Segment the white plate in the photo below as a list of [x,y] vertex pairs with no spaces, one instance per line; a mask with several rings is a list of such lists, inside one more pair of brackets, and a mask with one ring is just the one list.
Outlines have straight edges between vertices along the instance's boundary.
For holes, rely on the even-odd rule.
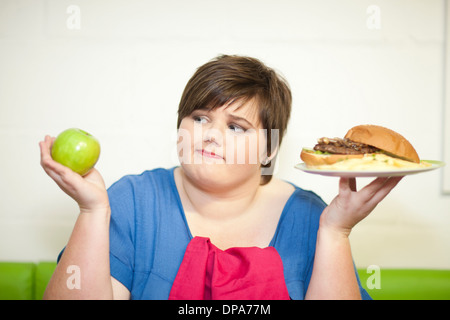
[[308,168],[304,163],[298,164],[294,167],[305,172],[309,173],[322,175],[326,176],[347,177],[345,178],[354,177],[379,177],[402,176],[409,175],[424,172],[430,171],[444,166],[446,164],[442,161],[428,160],[423,160],[423,161],[431,164],[431,166],[423,168],[411,169],[395,169],[391,170],[369,171],[362,171],[340,170],[328,170]]

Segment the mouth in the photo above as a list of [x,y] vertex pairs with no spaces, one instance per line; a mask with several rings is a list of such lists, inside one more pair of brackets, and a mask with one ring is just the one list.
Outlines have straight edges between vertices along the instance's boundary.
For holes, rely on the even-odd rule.
[[224,160],[224,158],[220,155],[213,152],[207,151],[203,149],[199,150],[196,151],[200,154],[201,154],[202,157],[214,159],[219,159]]

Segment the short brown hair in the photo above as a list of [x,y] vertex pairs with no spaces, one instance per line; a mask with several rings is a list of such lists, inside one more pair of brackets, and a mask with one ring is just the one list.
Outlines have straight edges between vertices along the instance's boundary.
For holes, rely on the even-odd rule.
[[[274,71],[257,59],[249,57],[232,55],[221,55],[198,68],[187,84],[181,98],[178,110],[178,119],[177,128],[179,128],[182,119],[192,114],[194,110],[203,109],[211,110],[218,107],[238,101],[244,103],[252,99],[256,100],[259,111],[259,117],[263,128],[267,130],[267,152],[269,157],[272,149],[271,143],[272,129],[278,129],[278,147],[286,131],[291,111],[292,98],[290,89],[287,81]],[[272,175],[262,176],[262,184],[269,182]],[[269,163],[264,166],[274,166]]]

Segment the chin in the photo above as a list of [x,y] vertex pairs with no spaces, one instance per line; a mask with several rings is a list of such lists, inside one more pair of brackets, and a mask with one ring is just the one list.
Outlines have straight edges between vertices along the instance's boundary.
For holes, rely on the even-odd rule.
[[251,168],[255,165],[240,165],[201,163],[203,164],[183,164],[181,165],[186,176],[196,185],[201,188],[210,191],[216,190],[217,191],[234,188],[242,184],[252,178],[256,174],[258,175],[258,179],[260,179],[260,173],[259,168]]

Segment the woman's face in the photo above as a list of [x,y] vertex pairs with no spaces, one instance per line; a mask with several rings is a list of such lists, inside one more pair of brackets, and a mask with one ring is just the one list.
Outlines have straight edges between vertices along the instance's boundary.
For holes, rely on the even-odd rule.
[[213,190],[219,188],[232,188],[252,178],[259,182],[261,174],[261,160],[265,156],[266,142],[265,131],[261,126],[258,113],[258,108],[252,100],[242,105],[238,103],[230,104],[211,110],[196,110],[189,116],[182,119],[178,133],[178,153],[181,165],[186,175],[199,186]]

